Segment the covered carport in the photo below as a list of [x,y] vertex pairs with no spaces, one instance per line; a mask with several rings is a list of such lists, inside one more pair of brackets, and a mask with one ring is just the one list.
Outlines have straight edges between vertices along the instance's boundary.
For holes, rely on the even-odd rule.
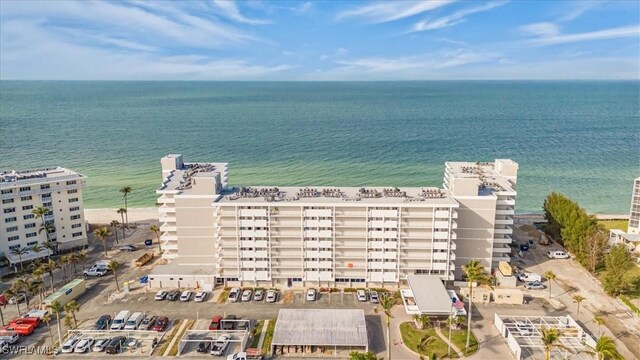
[[273,354],[282,355],[290,354],[299,356],[307,354],[333,356],[338,356],[340,352],[361,351],[368,351],[369,347],[364,311],[360,309],[281,309],[278,315],[271,345]]
[[439,277],[427,275],[410,275],[406,277],[410,289],[403,289],[400,291],[406,313],[408,314],[428,315],[433,316],[459,316],[466,315],[466,311],[463,304],[453,290],[447,290]]

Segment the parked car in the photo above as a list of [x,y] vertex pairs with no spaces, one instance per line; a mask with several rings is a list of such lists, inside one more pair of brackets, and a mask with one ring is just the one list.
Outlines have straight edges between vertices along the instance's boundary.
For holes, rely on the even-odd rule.
[[40,319],[42,322],[42,320],[44,317],[44,316],[49,314],[49,311],[47,310],[38,310],[34,309],[25,314],[22,315],[23,318],[32,317],[36,317]]
[[71,337],[64,343],[61,349],[61,352],[64,353],[72,353],[74,350],[75,346],[79,341],[80,339],[76,337]]
[[119,312],[113,320],[111,326],[110,325],[110,330],[122,330],[125,326],[126,323],[129,319],[131,315],[130,311],[124,310],[120,312]]
[[219,356],[223,355],[227,348],[229,344],[230,336],[226,334],[223,334],[215,341],[211,349],[210,354],[213,355]]
[[369,297],[370,295],[370,302],[373,303],[379,303],[379,297],[377,292],[375,291],[371,291]]
[[537,281],[541,282],[542,278],[540,274],[534,273],[523,273],[517,275],[517,279],[522,282],[530,282]]
[[107,354],[116,354],[120,353],[124,344],[126,340],[126,336],[118,336],[113,338],[112,338],[105,348]]
[[213,338],[211,337],[206,337],[198,344],[197,351],[197,352],[202,353],[207,353],[209,350],[213,341]]
[[208,293],[204,291],[203,291],[196,293],[194,299],[195,302],[203,302],[206,300]]
[[158,317],[152,329],[154,331],[164,331],[166,328],[168,324],[169,320],[166,316],[161,316],[159,317]]
[[154,300],[158,301],[162,301],[166,299],[168,292],[164,290],[161,290],[157,292],[154,297]]
[[124,245],[119,247],[120,252],[121,251],[125,251],[130,252],[138,250],[136,249],[138,248],[134,245],[128,244],[129,245]]
[[193,294],[193,292],[189,291],[183,291],[181,295],[180,296],[180,301],[182,302],[186,302],[190,301]]
[[531,335],[532,331],[531,326],[519,321],[517,321],[516,324],[517,329],[520,334],[526,336],[527,336]]
[[96,340],[92,349],[92,352],[100,352],[104,351],[106,347],[110,341],[110,338],[106,338],[102,339]]
[[525,288],[527,289],[531,289],[536,290],[543,289],[547,288],[545,287],[547,286],[538,281],[531,281],[533,282],[529,282],[525,283]]
[[0,329],[0,330],[5,331],[15,332],[20,335],[23,336],[27,336],[34,332],[35,326],[34,324],[11,324],[10,322],[10,324],[1,328]]
[[167,294],[166,299],[170,301],[177,301],[180,296],[181,292],[177,289],[173,290],[172,290]]
[[251,320],[247,319],[246,320],[238,321],[236,324],[236,330],[245,330],[249,327],[250,323]]
[[2,341],[9,345],[13,345],[14,344],[19,340],[20,336],[17,332],[11,331],[0,331],[0,341]]
[[84,338],[77,342],[77,343],[74,348],[73,352],[76,353],[82,353],[89,352],[94,342],[94,338]]
[[138,328],[140,330],[150,330],[154,325],[156,321],[157,317],[155,316],[146,316]]
[[10,297],[8,301],[9,304],[14,304],[23,302],[25,299],[25,295],[21,293],[18,294],[18,295]]
[[10,325],[33,325],[34,328],[37,328],[40,324],[41,323],[40,318],[36,317],[20,317],[22,318],[17,318],[10,321]]
[[310,289],[309,288],[306,294],[306,300],[309,301],[316,301],[317,291],[313,288]]
[[108,270],[104,268],[92,268],[84,270],[83,275],[86,277],[100,277],[105,275],[106,273],[107,275]]
[[253,294],[252,290],[246,289],[248,290],[244,290],[242,294],[241,301],[244,302],[250,301],[252,298],[252,294]]
[[208,329],[211,330],[220,330],[221,328],[221,324],[222,316],[214,316],[212,319]]
[[367,300],[367,296],[365,290],[357,290],[356,294],[358,301],[362,302],[366,302]]
[[254,301],[262,301],[264,298],[264,290],[260,289],[259,289],[255,291],[253,298]]
[[236,320],[238,319],[237,316],[233,315],[228,315],[227,317],[222,320],[222,330],[234,330],[236,325],[236,322],[234,321],[227,321],[230,320]]
[[237,287],[235,287],[231,289],[228,296],[228,300],[231,302],[238,302],[241,293],[241,289]]
[[568,259],[569,257],[569,255],[563,251],[555,250],[549,250],[547,253],[548,258],[553,259]]
[[142,322],[144,318],[144,317],[143,313],[139,312],[134,312],[129,318],[126,323],[124,327],[125,330],[137,330],[139,326]]
[[268,303],[275,303],[277,300],[277,291],[272,289],[268,290],[266,296],[266,300],[264,300]]
[[112,319],[110,315],[103,315],[98,318],[94,325],[94,330],[104,330],[108,329],[111,324]]

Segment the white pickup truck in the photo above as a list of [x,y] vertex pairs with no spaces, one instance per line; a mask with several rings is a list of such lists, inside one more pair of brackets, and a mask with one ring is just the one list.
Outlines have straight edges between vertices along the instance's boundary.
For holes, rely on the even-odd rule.
[[83,273],[84,276],[91,277],[100,277],[106,274],[108,271],[107,269],[98,267],[93,267],[95,268],[86,269]]

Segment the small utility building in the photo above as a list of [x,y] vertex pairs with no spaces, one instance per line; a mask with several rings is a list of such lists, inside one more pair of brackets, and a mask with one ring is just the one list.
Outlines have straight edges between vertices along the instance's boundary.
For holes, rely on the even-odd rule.
[[280,309],[277,319],[272,344],[272,354],[301,353],[317,353],[335,354],[339,351],[368,351],[368,338],[364,310],[360,309]]

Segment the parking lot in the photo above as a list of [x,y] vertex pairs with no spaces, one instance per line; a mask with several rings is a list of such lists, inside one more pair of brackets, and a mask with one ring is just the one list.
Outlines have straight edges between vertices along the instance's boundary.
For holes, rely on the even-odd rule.
[[[208,330],[210,321],[202,319],[196,322],[191,330],[187,330],[184,335],[180,340],[181,341],[178,352],[179,356],[188,356],[192,357],[197,356],[209,355],[213,343],[222,336],[228,336],[227,345],[219,356],[226,358],[226,356],[241,351],[249,338],[250,326],[245,330]],[[206,352],[198,352],[198,348],[204,340],[208,343],[204,349]],[[256,323],[251,320],[250,323]],[[240,320],[243,321],[250,321],[248,320]]]

